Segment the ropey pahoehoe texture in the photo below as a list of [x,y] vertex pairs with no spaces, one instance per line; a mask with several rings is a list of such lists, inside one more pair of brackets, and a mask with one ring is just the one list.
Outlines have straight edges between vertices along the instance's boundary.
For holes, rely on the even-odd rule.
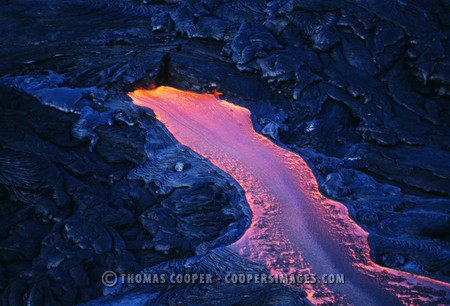
[[[231,223],[244,232],[248,214],[236,204],[243,200],[239,187],[228,186],[230,179],[225,175],[198,176],[201,169],[211,169],[207,161],[197,159],[176,144],[160,125],[142,126],[140,110],[133,108],[125,93],[137,87],[162,84],[198,91],[217,89],[232,101],[250,108],[256,129],[297,151],[309,162],[319,182],[323,193],[346,204],[352,217],[369,231],[373,258],[378,263],[448,280],[450,265],[449,255],[450,136],[449,1],[362,1],[125,1],[10,1],[1,2],[0,77],[1,89],[0,196],[1,200],[0,285],[4,305],[28,301],[68,304],[87,301],[100,296],[99,275],[107,268],[137,271],[177,257],[191,257],[198,246],[214,240]],[[195,201],[198,194],[209,195],[196,204],[201,206],[215,203],[217,209],[207,214],[178,213],[170,203],[182,199]],[[174,167],[180,161],[184,166],[182,173],[192,173],[188,183],[178,178]],[[153,169],[154,177],[144,178],[138,170]],[[207,224],[205,228],[192,227],[190,222]],[[208,217],[220,221],[211,227]],[[156,156],[160,162],[152,164],[149,160]],[[246,288],[251,292],[265,289]],[[224,299],[233,295],[223,292]]]

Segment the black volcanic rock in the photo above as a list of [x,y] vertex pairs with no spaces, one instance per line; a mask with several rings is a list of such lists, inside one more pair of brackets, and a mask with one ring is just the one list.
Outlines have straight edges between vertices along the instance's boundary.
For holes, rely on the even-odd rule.
[[[94,129],[99,139],[93,151],[89,151],[88,143],[81,141],[72,135],[73,128],[80,119],[79,115],[63,112],[41,104],[35,99],[19,90],[1,87],[1,121],[0,180],[2,188],[0,249],[2,305],[20,305],[24,300],[31,304],[71,304],[97,298],[101,293],[99,281],[103,271],[113,270],[119,273],[131,273],[173,258],[190,257],[200,250],[204,252],[242,233],[249,221],[242,210],[242,193],[227,183],[229,178],[215,172],[207,162],[198,160],[186,150],[182,153],[161,127],[149,119],[141,124],[133,121],[131,126],[120,121]],[[160,167],[171,165],[170,158],[184,161],[182,188],[172,176],[158,177],[146,173],[146,181],[127,174],[145,164],[151,154],[157,154],[161,157]],[[160,137],[154,137],[151,145],[147,138],[151,128],[154,136],[159,130]],[[163,184],[173,191],[169,194],[159,192]],[[218,238],[226,235],[235,226],[234,233],[227,238]],[[209,178],[201,172],[209,173]]]
[[[197,91],[219,90],[229,100],[250,108],[256,131],[270,135],[302,155],[314,170],[322,192],[346,204],[352,217],[368,230],[373,259],[379,263],[449,280],[449,274],[450,134],[449,1],[340,1],[245,1],[241,0],[159,1],[98,0],[94,1],[18,1],[1,2],[0,83],[7,87],[1,87],[0,154],[1,247],[0,285],[3,304],[21,304],[25,297],[30,303],[65,304],[94,299],[100,295],[99,277],[107,268],[130,272],[164,262],[171,258],[214,253],[209,251],[234,239],[248,224],[248,211],[241,207],[243,195],[226,183],[230,179],[208,174],[207,162],[176,144],[163,127],[130,104],[124,93],[137,87],[164,84]],[[211,298],[254,304],[259,300],[245,297],[245,289],[254,296],[271,297],[270,293],[247,287],[234,296],[221,287],[198,293]],[[159,297],[166,302],[171,295],[183,302],[183,292],[175,290]],[[185,297],[191,304],[200,303],[193,296]]]
[[218,248],[199,258],[175,260],[165,262],[150,268],[143,269],[141,273],[151,275],[164,273],[166,279],[170,279],[170,273],[186,275],[197,274],[211,274],[212,283],[187,283],[149,286],[138,284],[132,284],[124,293],[117,296],[107,295],[101,298],[81,305],[105,305],[117,303],[128,303],[132,302],[142,305],[152,304],[165,305],[169,304],[222,305],[235,304],[272,303],[288,305],[312,305],[305,300],[305,294],[295,287],[282,284],[275,284],[271,285],[252,282],[246,283],[229,283],[223,287],[223,282],[229,273],[235,273],[239,275],[256,274],[269,274],[268,270],[224,248]]
[[402,255],[396,254],[385,254],[387,255],[383,255],[382,260],[383,264],[388,267],[397,267],[401,266],[405,263],[405,259]]

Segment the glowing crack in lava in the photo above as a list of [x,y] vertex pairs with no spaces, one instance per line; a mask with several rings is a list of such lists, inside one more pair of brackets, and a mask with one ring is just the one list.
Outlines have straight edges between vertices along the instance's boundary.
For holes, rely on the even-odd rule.
[[200,94],[162,86],[151,90],[137,90],[129,94],[134,104],[151,108],[159,119],[177,140],[211,161],[216,166],[229,174],[242,186],[253,214],[252,224],[242,237],[229,247],[243,256],[266,265],[273,274],[290,273],[297,274],[316,273],[319,277],[323,274],[345,274],[345,284],[324,285],[320,284],[299,285],[307,292],[308,299],[315,304],[325,303],[365,305],[388,305],[401,304],[414,305],[427,303],[442,304],[448,303],[449,284],[404,272],[378,266],[370,260],[367,233],[350,218],[346,207],[340,203],[327,199],[320,194],[313,173],[301,157],[288,150],[279,147],[266,138],[254,131],[249,110],[223,100],[212,94]]

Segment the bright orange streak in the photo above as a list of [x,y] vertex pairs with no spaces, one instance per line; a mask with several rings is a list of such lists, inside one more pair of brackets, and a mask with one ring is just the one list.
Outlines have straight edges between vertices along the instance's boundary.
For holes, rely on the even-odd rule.
[[[137,90],[129,94],[135,104],[151,108],[179,142],[189,147],[232,176],[243,187],[248,202],[253,212],[252,224],[241,239],[229,247],[250,259],[266,264],[273,274],[290,273],[345,274],[346,283],[337,285],[303,285],[303,289],[307,291],[309,299],[314,303],[330,302],[375,305],[391,305],[400,299],[404,304],[413,305],[429,302],[443,302],[450,288],[448,284],[419,276],[378,266],[370,260],[367,238],[368,234],[349,217],[347,208],[342,204],[325,198],[319,193],[317,183],[312,172],[302,158],[292,152],[279,147],[254,131],[248,110],[218,98],[216,94],[199,94],[163,86],[150,90]],[[420,290],[421,287],[430,287],[434,290]]]

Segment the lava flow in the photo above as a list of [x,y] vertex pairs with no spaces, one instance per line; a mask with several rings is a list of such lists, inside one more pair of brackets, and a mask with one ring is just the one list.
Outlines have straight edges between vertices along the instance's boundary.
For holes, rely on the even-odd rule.
[[350,218],[345,205],[325,198],[319,193],[317,183],[310,169],[301,157],[288,150],[279,147],[266,138],[254,131],[248,110],[218,98],[214,95],[189,92],[163,86],[150,90],[137,90],[129,94],[134,104],[151,108],[177,140],[208,159],[216,166],[229,174],[242,186],[253,214],[252,225],[240,239],[229,247],[243,256],[266,265],[272,274],[317,274],[319,279],[323,274],[344,274],[345,284],[301,284],[301,288],[307,292],[308,299],[315,304],[325,303],[366,305],[391,305],[400,304],[415,305],[427,303],[442,304],[448,303],[449,284],[416,275],[379,266],[370,260],[367,233]]

